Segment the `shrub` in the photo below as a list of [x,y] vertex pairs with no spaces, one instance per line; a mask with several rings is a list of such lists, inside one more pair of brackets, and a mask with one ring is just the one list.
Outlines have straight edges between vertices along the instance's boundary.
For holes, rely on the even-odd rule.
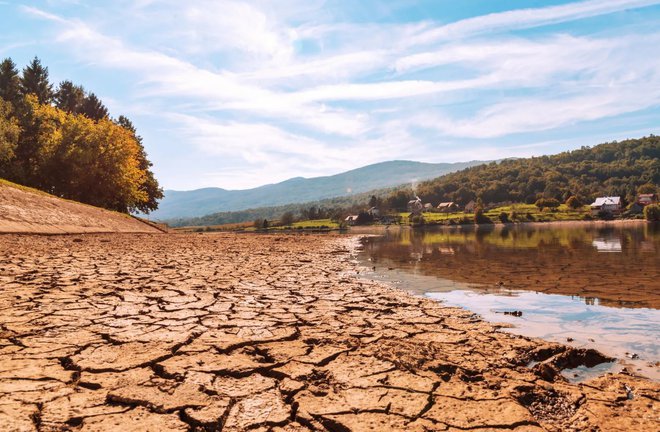
[[590,213],[586,213],[583,217],[583,220],[588,221],[590,221],[594,219],[592,215]]
[[508,213],[504,212],[501,212],[499,216],[499,220],[503,223],[507,223],[510,222]]
[[551,198],[540,198],[535,202],[535,206],[539,208],[540,211],[543,211],[544,208],[549,208],[553,209],[559,207],[560,203],[557,199]]
[[583,205],[582,204],[579,199],[575,196],[571,196],[566,200],[566,204],[569,208],[573,209],[577,209],[581,207]]
[[650,204],[645,207],[643,212],[644,214],[645,219],[649,221],[660,221],[660,204]]
[[483,209],[484,208],[478,207],[477,207],[474,214],[474,223],[477,224],[488,224],[493,222],[484,214]]

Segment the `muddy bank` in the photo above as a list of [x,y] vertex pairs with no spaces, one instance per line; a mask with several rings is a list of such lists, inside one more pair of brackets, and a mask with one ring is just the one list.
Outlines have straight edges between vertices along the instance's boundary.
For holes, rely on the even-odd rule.
[[140,235],[0,236],[0,422],[6,430],[158,431],[162,430],[293,431],[318,430],[514,430],[518,431],[567,430],[652,430],[656,427],[659,385],[627,375],[611,375],[580,385],[566,383],[558,374],[559,369],[606,360],[594,353],[506,334],[470,313],[353,277],[356,267],[350,254],[357,240],[338,236]]
[[163,231],[163,227],[127,215],[72,201],[66,200],[38,191],[20,187],[0,181],[0,233],[49,234],[100,233],[118,232],[131,233],[157,233]]

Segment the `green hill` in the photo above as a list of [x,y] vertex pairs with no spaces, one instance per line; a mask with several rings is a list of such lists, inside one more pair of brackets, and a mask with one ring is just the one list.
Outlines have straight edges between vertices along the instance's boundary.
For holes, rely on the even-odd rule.
[[[426,202],[436,203],[444,201],[454,201],[464,204],[478,197],[485,203],[512,202],[532,203],[539,198],[555,198],[563,202],[573,194],[583,202],[590,202],[597,196],[620,196],[627,202],[634,200],[638,186],[648,183],[660,185],[660,137],[652,135],[642,138],[601,144],[593,147],[586,147],[549,156],[503,160],[469,168],[420,183],[415,192]],[[402,208],[411,193],[400,192],[391,194],[385,202],[392,208]]]

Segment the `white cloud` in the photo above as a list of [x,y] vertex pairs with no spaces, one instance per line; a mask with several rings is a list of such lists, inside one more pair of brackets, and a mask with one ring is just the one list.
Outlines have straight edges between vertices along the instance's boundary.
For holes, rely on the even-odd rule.
[[[518,30],[571,21],[660,3],[652,0],[592,0],[532,9],[521,9],[474,17],[447,24],[427,20],[405,23],[358,23],[337,14],[338,5],[324,6],[322,0],[240,1],[122,0],[112,13],[99,13],[71,18],[50,9],[21,8],[31,16],[48,21],[52,43],[93,70],[115,71],[129,77],[135,83],[125,100],[113,101],[113,106],[131,107],[139,114],[160,118],[165,113],[173,138],[222,161],[233,155],[247,167],[231,173],[244,173],[243,178],[221,177],[236,186],[251,183],[250,173],[263,172],[263,178],[327,174],[386,159],[401,158],[419,159],[437,150],[442,139],[486,139],[558,128],[659,106],[660,71],[660,31],[613,36],[584,31],[574,35],[566,25],[562,32],[509,33]],[[479,158],[502,157],[504,149],[478,144]],[[456,160],[473,151],[457,148],[441,148],[445,158]],[[508,151],[525,151],[522,146]]]
[[442,41],[453,40],[481,34],[523,29],[548,25],[571,21],[602,15],[610,14],[614,12],[660,4],[660,0],[588,0],[580,2],[574,2],[561,5],[540,8],[520,9],[469,18],[427,30],[421,32],[407,41],[407,45],[416,45],[427,44]]

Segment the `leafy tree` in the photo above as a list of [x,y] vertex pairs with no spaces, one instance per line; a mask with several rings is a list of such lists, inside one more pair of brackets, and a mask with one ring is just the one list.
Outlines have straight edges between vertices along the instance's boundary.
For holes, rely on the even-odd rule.
[[36,56],[27,67],[24,68],[20,81],[20,86],[22,94],[25,95],[34,94],[40,104],[49,104],[52,102],[54,94],[49,78],[48,68],[43,66],[38,58]]
[[291,226],[294,221],[294,216],[293,212],[289,211],[283,214],[280,218],[280,224],[284,226],[289,226],[290,224]]
[[560,203],[557,199],[553,198],[541,198],[536,201],[535,205],[539,208],[540,211],[543,211],[544,208],[550,208],[552,209],[560,207]]
[[94,93],[91,93],[85,97],[79,112],[84,115],[93,120],[99,120],[108,118],[108,110],[101,101]]
[[15,155],[15,150],[17,145],[20,132],[20,128],[17,121],[12,115],[12,105],[0,98],[0,177],[7,177],[9,164],[13,159]]
[[657,192],[657,188],[655,184],[651,183],[646,183],[642,185],[640,185],[637,189],[637,193],[640,194],[654,194]]
[[505,212],[501,212],[499,216],[499,220],[503,223],[507,223],[510,222],[509,218],[509,214]]
[[144,213],[148,213],[158,208],[158,200],[163,199],[163,190],[159,185],[151,169],[153,164],[150,162],[145,151],[142,137],[138,135],[136,129],[132,123],[127,117],[120,115],[116,123],[130,132],[133,136],[138,145],[138,155],[137,155],[139,167],[144,173],[144,180],[139,189],[147,195],[147,200],[138,205],[135,209]]
[[86,98],[84,87],[73,84],[71,81],[66,80],[61,82],[55,96],[55,103],[56,107],[70,113],[78,114],[78,113],[82,112],[82,108]]
[[660,204],[651,204],[644,207],[644,215],[645,219],[649,221],[653,221],[657,222],[660,221]]
[[566,204],[569,208],[573,209],[577,209],[582,207],[582,203],[580,201],[575,195],[571,196],[566,200]]
[[21,93],[19,72],[11,58],[5,58],[0,65],[0,97],[11,104],[17,106],[22,97]]

